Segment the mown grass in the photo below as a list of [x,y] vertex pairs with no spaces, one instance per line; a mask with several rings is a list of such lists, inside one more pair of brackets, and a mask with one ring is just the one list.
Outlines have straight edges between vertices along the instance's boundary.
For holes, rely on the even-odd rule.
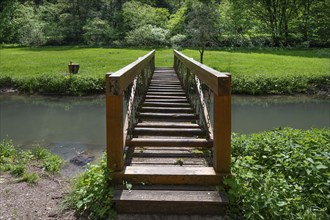
[[[147,53],[151,49],[127,49],[93,48],[71,47],[24,48],[1,48],[0,87],[8,87],[12,86],[23,92],[47,94],[66,94],[79,95],[99,93],[105,92],[104,74],[118,70]],[[206,51],[204,60],[205,64],[223,72],[228,72],[232,74],[234,93],[251,94],[282,94],[302,92],[304,93],[330,87],[330,49],[288,50],[290,49],[236,50],[223,49]],[[173,66],[173,54],[172,49],[157,49],[156,56],[156,66]],[[67,76],[69,61],[80,64],[79,74],[72,77]],[[199,54],[197,50],[182,50],[181,52],[199,61]]]

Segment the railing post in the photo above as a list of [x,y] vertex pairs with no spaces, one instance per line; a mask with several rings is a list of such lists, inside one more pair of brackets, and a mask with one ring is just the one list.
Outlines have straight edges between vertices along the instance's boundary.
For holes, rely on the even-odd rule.
[[110,84],[109,73],[106,76],[106,122],[107,156],[107,166],[113,171],[119,171],[123,169],[124,162],[123,159],[124,148],[123,119],[123,94],[115,95],[110,95]]
[[230,174],[231,152],[231,76],[228,74],[229,80],[226,80],[228,90],[226,94],[219,94],[221,95],[214,94],[214,137],[213,160],[214,168],[217,173]]

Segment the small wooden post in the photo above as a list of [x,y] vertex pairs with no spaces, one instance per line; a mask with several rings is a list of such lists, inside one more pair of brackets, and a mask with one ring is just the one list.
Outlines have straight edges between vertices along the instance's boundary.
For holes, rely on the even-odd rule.
[[107,149],[107,166],[113,171],[121,171],[124,165],[123,156],[124,152],[123,123],[123,94],[115,95],[111,95],[109,89],[110,91],[109,73],[106,76],[106,127]]
[[214,94],[214,143],[213,156],[214,168],[217,173],[230,174],[231,152],[231,76],[229,75],[229,80],[226,80],[227,85],[225,86],[228,88],[226,94],[222,94],[218,95]]

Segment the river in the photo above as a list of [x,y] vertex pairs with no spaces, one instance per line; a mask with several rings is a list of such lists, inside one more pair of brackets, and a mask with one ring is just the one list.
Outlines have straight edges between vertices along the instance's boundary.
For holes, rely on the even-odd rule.
[[[85,151],[98,157],[105,148],[105,96],[89,97],[57,97],[33,96],[2,94],[0,97],[0,139],[8,138],[13,140],[14,144],[22,146],[24,148],[28,148],[35,144],[48,147],[53,152],[60,155],[66,159],[70,159],[81,152]],[[233,96],[232,101],[232,131],[240,133],[251,133],[274,129],[278,127],[291,127],[299,129],[321,128],[330,127],[330,98],[319,98],[308,96]]]

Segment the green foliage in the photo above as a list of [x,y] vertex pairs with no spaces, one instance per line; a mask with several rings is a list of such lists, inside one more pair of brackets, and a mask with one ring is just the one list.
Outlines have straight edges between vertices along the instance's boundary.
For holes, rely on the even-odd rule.
[[106,165],[106,158],[104,153],[101,160],[98,164],[94,165],[88,165],[86,171],[74,179],[72,189],[68,196],[66,197],[65,201],[65,205],[75,210],[82,215],[87,215],[89,219],[108,219],[114,217],[114,212],[112,208],[112,198],[114,190],[110,185],[111,178],[111,174]]
[[164,8],[155,8],[147,4],[142,3],[138,1],[127,1],[123,6],[123,16],[127,26],[135,29],[146,25],[150,25],[162,28],[165,28],[168,21],[169,15],[170,15],[168,10]]
[[13,176],[18,177],[22,176],[25,172],[26,171],[26,167],[25,164],[23,164],[19,163],[19,164],[12,165],[10,168],[10,172]]
[[234,134],[232,140],[232,169],[233,177],[224,182],[230,186],[229,194],[231,202],[242,207],[244,215],[247,219],[329,219],[330,203],[329,188],[330,178],[329,174],[330,164],[330,129],[316,129],[304,131],[287,128],[272,131],[249,135],[240,135]]
[[168,34],[168,30],[158,27],[157,27],[150,25],[145,25],[140,27],[129,32],[128,33],[126,37],[126,40],[129,45],[142,46],[163,46],[168,44],[167,38]]
[[85,41],[87,45],[96,46],[108,45],[112,42],[111,41],[115,34],[109,23],[105,20],[102,20],[98,18],[94,18],[87,21],[87,23],[83,28],[84,32],[83,36]]
[[46,42],[46,38],[44,34],[43,29],[45,25],[41,20],[33,7],[26,3],[27,4],[20,4],[17,10],[15,15],[17,16],[12,22],[17,23],[18,28],[17,32],[19,41],[21,45],[26,46],[40,46],[45,44]]
[[38,174],[34,172],[30,173],[24,173],[22,177],[19,181],[22,182],[26,182],[32,184],[36,184],[39,180],[40,178]]
[[60,169],[63,163],[63,159],[58,156],[53,154],[48,150],[39,146],[34,146],[32,150],[20,151],[16,149],[11,140],[4,140],[0,141],[0,171],[9,172],[16,177],[20,177],[19,181],[24,181],[30,183],[38,183],[39,177],[35,172],[29,173],[27,168],[30,166],[42,167],[46,171],[53,174],[59,172]]
[[[75,95],[98,94],[104,93],[105,89],[104,75],[108,72],[115,72],[147,53],[151,49],[127,49],[60,47],[46,47],[44,48],[1,48],[1,62],[0,87],[13,87],[24,93]],[[289,94],[301,92],[306,93],[314,93],[320,90],[327,90],[330,86],[329,67],[329,49],[225,49],[221,50],[210,50],[205,53],[205,64],[222,72],[228,72],[232,74],[233,92],[244,94]],[[156,56],[156,66],[173,66],[173,51],[169,49],[157,49]],[[71,76],[66,73],[69,60],[80,63],[79,73]],[[183,50],[184,54],[198,61],[199,53],[195,50]],[[179,42],[185,38],[179,35],[173,37],[173,42]]]
[[23,92],[33,94],[35,93],[44,94],[74,95],[99,94],[105,91],[105,80],[102,78],[100,78],[76,75],[71,76],[58,74],[59,75],[41,74],[35,77],[23,78],[25,77],[15,79],[14,82],[16,88]]
[[187,7],[185,6],[183,6],[175,13],[170,16],[170,20],[168,22],[167,27],[173,36],[174,35],[180,34],[184,33],[185,22],[186,18]]

